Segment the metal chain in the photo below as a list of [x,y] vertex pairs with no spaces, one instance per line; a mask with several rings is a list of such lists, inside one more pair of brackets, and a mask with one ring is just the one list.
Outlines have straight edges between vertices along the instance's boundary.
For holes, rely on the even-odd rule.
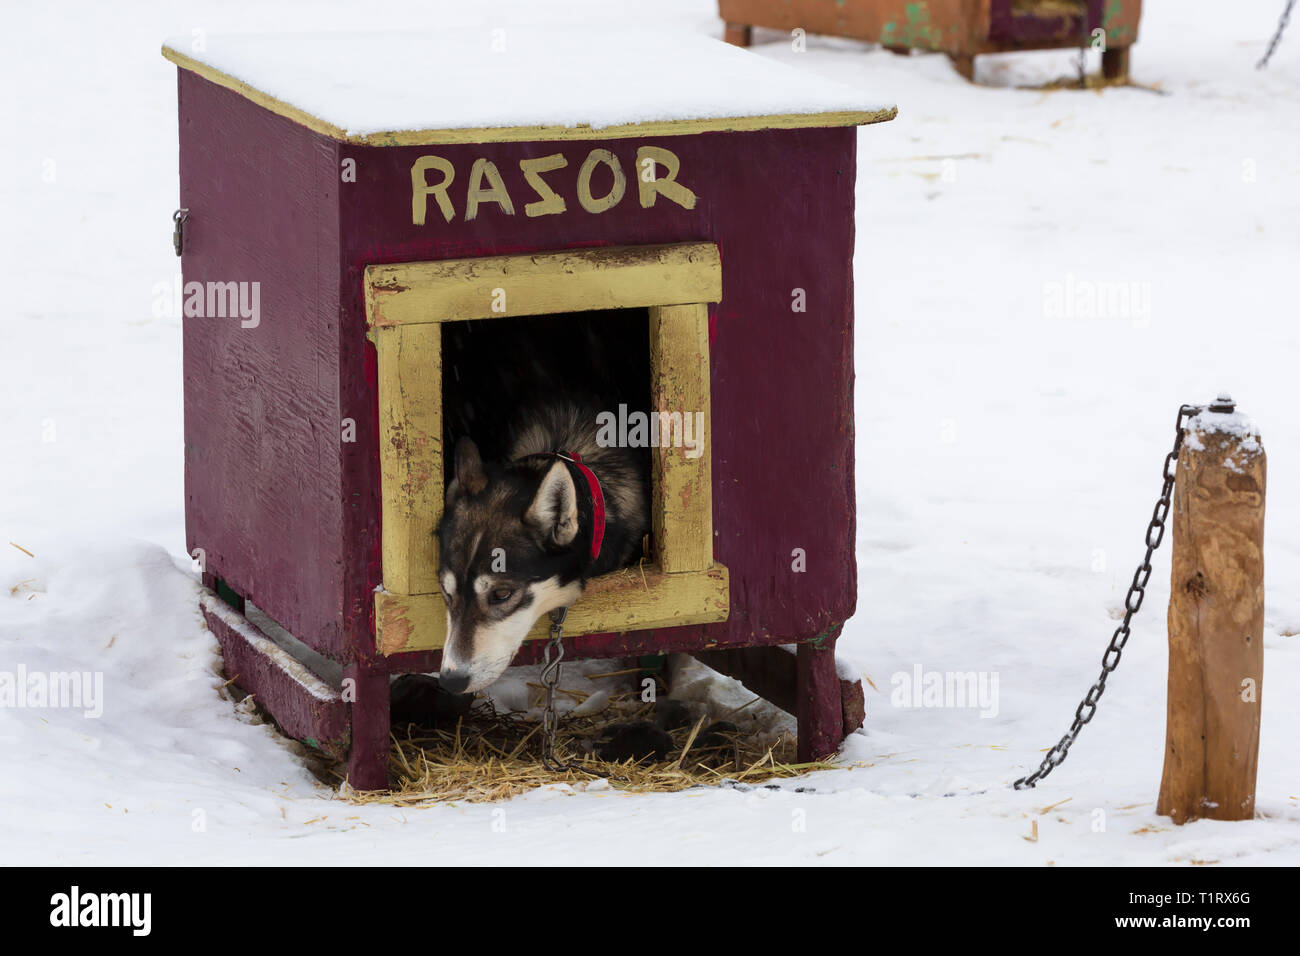
[[[1015,781],[1014,788],[1019,790],[1032,788],[1065,760],[1069,750],[1082,729],[1093,717],[1109,676],[1118,666],[1124,648],[1131,634],[1131,620],[1142,605],[1146,588],[1152,572],[1151,558],[1163,539],[1166,521],[1171,505],[1178,459],[1185,435],[1186,420],[1204,410],[1207,406],[1183,405],[1179,408],[1173,449],[1165,459],[1162,491],[1153,511],[1146,533],[1146,551],[1129,587],[1125,600],[1125,617],[1113,635],[1103,656],[1101,672],[1077,708],[1069,731],[1049,751],[1036,771]],[[1229,396],[1221,395],[1215,404],[1208,406],[1213,411],[1232,411],[1235,406]]]
[[567,614],[567,608],[558,608],[550,613],[551,623],[549,639],[544,652],[544,666],[541,677],[545,692],[545,703],[542,722],[542,763],[548,769],[558,773],[568,769],[568,765],[555,757],[555,746],[558,718],[555,706],[555,694],[559,680],[564,651],[562,643],[563,623]]
[[1295,0],[1287,0],[1286,5],[1282,13],[1275,33],[1271,39],[1265,54],[1257,65],[1257,69],[1262,69],[1266,67],[1279,44],[1289,22]]
[[1086,8],[1081,20],[1081,33],[1077,64],[1078,80],[1080,89],[1087,89],[1086,70],[1086,54],[1091,36],[1089,28],[1089,14]]

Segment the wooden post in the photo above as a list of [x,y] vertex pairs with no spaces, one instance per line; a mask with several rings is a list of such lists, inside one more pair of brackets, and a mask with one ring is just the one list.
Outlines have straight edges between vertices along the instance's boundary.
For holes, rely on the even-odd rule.
[[1264,599],[1263,554],[1266,456],[1257,432],[1238,414],[1206,411],[1191,420],[1179,459],[1172,517],[1172,579],[1168,618],[1169,664],[1165,761],[1157,811],[1180,824],[1203,817],[1225,820],[1251,819],[1254,815],[1262,683]]

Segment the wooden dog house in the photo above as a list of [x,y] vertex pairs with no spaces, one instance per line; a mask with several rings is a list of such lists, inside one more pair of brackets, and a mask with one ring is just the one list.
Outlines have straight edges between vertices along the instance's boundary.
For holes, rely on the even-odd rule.
[[1128,79],[1130,47],[1136,42],[1141,12],[1141,0],[842,0],[833,4],[815,0],[719,0],[719,14],[726,22],[726,40],[741,47],[750,45],[753,26],[855,38],[875,42],[901,54],[916,49],[948,53],[959,73],[973,80],[975,55],[1030,50],[1076,48],[1085,43],[1093,46],[1097,29],[1105,41],[1101,68],[1106,79]]
[[[351,783],[362,790],[386,787],[391,675],[437,671],[445,618],[436,582],[436,527],[444,491],[440,337],[445,323],[609,309],[646,309],[652,401],[662,409],[697,409],[707,417],[703,455],[670,446],[653,450],[653,560],[643,569],[594,579],[565,622],[566,658],[714,651],[798,644],[797,685],[789,689],[805,757],[835,751],[844,732],[833,644],[855,606],[852,281],[857,128],[895,115],[854,92],[704,37],[500,30],[480,33],[247,36],[168,43],[162,52],[179,67],[180,183],[184,283],[197,296],[183,323],[187,547],[203,567],[205,617],[222,645],[227,673],[267,708],[286,732],[348,762]],[[292,654],[251,621],[250,603],[312,653]],[[515,662],[538,660],[541,644],[530,639]],[[340,668],[341,679],[328,679],[312,659]]]

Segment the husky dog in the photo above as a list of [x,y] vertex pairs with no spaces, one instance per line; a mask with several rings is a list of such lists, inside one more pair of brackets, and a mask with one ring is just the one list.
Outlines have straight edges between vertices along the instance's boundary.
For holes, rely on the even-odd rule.
[[449,613],[439,681],[451,693],[474,692],[495,681],[511,662],[531,628],[543,615],[576,602],[587,579],[636,561],[649,526],[647,498],[643,475],[632,449],[600,447],[596,442],[596,411],[559,403],[530,413],[515,433],[508,461],[502,464],[484,463],[474,440],[462,436],[455,449],[455,477],[447,491],[444,516],[439,529],[440,583]]
[[[600,379],[610,373],[630,378],[615,357],[596,357],[598,373],[585,366],[555,375],[556,363],[578,354],[590,356],[592,343],[578,338],[557,347],[563,328],[531,319],[528,330],[539,335],[525,344],[518,335],[489,342],[480,329],[470,344],[447,341],[443,347],[456,350],[455,366],[463,378],[476,381],[473,401],[456,399],[452,415],[465,408],[455,443],[453,475],[446,492],[443,518],[438,529],[439,581],[447,607],[448,623],[439,681],[451,693],[475,692],[496,680],[510,664],[534,624],[547,613],[574,604],[590,578],[636,562],[650,527],[647,449],[599,446],[597,412],[622,396],[603,388]],[[519,389],[521,375],[540,382],[546,397],[535,400],[537,389]],[[544,351],[567,350],[555,361],[549,361]],[[539,362],[547,365],[546,376],[529,368]],[[494,320],[503,335],[510,330],[503,320]],[[477,442],[468,436],[470,428],[486,440]],[[508,381],[494,365],[508,366]],[[511,406],[488,413],[491,403]],[[484,456],[480,444],[495,452]]]

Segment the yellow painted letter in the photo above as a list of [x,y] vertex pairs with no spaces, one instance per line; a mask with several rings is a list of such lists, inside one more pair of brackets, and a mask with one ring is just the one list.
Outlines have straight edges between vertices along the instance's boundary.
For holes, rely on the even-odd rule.
[[[481,202],[496,202],[507,215],[514,215],[515,211],[504,182],[495,164],[483,158],[479,158],[474,162],[470,175],[465,216],[466,221],[475,220]],[[485,178],[489,185],[487,189],[482,186]]]
[[[578,175],[577,188],[580,203],[585,210],[591,213],[601,213],[615,206],[623,197],[626,187],[626,179],[619,160],[609,150],[596,149],[591,151],[581,167]],[[591,178],[596,166],[601,163],[609,165],[614,178],[612,188],[606,196],[596,200],[591,193]]]
[[563,213],[566,209],[566,204],[563,198],[552,190],[543,180],[541,174],[563,168],[567,166],[567,160],[560,152],[547,156],[535,158],[521,159],[519,165],[528,183],[539,197],[539,201],[528,203],[524,206],[526,217],[532,217]]
[[[446,192],[454,177],[454,168],[451,162],[437,156],[421,156],[413,165],[411,170],[412,192],[412,207],[413,225],[424,225],[426,220],[427,198],[430,193],[434,194],[440,209],[446,221],[450,222],[454,216],[454,207]],[[425,171],[431,168],[436,169],[443,173],[442,181],[432,186],[426,183]]]
[[666,149],[652,146],[643,146],[638,149],[636,165],[638,169],[644,169],[646,162],[664,166],[668,172],[662,178],[657,173],[648,179],[643,175],[638,177],[638,187],[640,204],[644,209],[654,206],[658,194],[662,194],[666,198],[689,210],[694,208],[697,200],[696,193],[676,181],[680,166],[680,161],[676,154]]

